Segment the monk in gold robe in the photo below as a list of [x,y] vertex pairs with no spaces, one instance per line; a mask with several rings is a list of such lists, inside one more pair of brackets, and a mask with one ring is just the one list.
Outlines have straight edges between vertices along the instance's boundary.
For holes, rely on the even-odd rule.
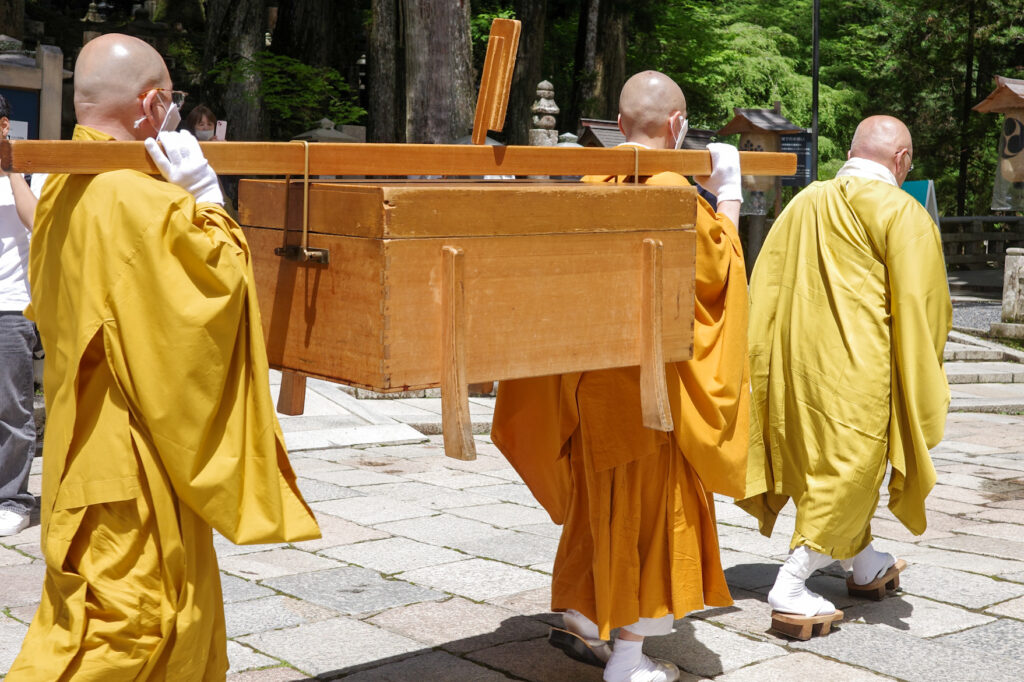
[[928,451],[942,439],[950,393],[942,365],[944,344],[951,326],[951,306],[939,231],[923,207],[899,187],[912,166],[913,147],[910,132],[902,122],[889,116],[872,116],[858,125],[846,163],[833,180],[811,184],[797,195],[772,226],[751,277],[750,356],[753,395],[747,499],[739,503],[759,519],[761,532],[768,536],[788,497],[796,504],[796,525],[789,556],[767,598],[775,611],[823,620],[836,615],[834,604],[807,589],[804,582],[816,570],[838,559],[852,573],[847,582],[852,594],[894,584],[904,563],[871,547],[870,521],[880,499],[879,488],[889,468],[889,509],[916,535],[926,530],[925,499],[936,479]]
[[47,357],[44,387],[48,420],[44,449],[41,544],[47,566],[41,603],[7,679],[13,681],[224,680],[228,667],[223,604],[211,526],[235,543],[287,542],[320,537],[316,521],[298,491],[271,400],[267,363],[248,247],[238,225],[225,213],[217,179],[191,134],[175,132],[178,99],[161,56],[142,40],[110,33],[86,44],[75,67],[76,140],[143,140],[169,182],[126,169],[90,176],[51,175],[39,201],[29,263],[32,298],[27,314],[38,325]]
[[[749,393],[746,354],[747,291],[744,262],[736,228],[741,200],[738,154],[733,146],[712,146],[713,174],[700,182],[718,198],[718,212],[701,198],[697,210],[694,352],[691,360],[665,366],[675,431],[667,433],[643,428],[638,367],[634,367],[502,382],[499,388],[491,436],[563,532],[553,568],[552,609],[563,613],[566,628],[552,630],[550,641],[578,660],[604,666],[604,680],[650,682],[678,679],[678,669],[670,663],[650,659],[641,653],[644,636],[669,634],[674,620],[707,605],[726,606],[732,603],[720,561],[712,492],[742,495],[746,463]],[[663,74],[648,71],[633,76],[621,91],[619,124],[630,145],[660,149],[679,148],[687,128],[685,99],[679,87]],[[638,179],[647,184],[685,187],[690,184],[679,174],[663,173]],[[588,182],[633,182],[633,177],[585,177]],[[620,628],[613,651],[606,642],[613,628]]]

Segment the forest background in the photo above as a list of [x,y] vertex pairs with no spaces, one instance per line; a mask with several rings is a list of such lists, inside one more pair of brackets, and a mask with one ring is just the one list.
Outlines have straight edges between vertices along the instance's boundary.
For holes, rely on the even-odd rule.
[[[514,16],[524,24],[503,143],[525,144],[537,82],[552,80],[560,109],[558,131],[577,132],[579,117],[615,118],[618,93],[628,75],[650,67],[674,77],[687,95],[690,127],[718,129],[732,118],[732,107],[768,107],[780,99],[784,115],[801,127],[811,126],[812,0],[292,0],[149,0],[150,19],[167,28],[167,48],[176,87],[190,91],[188,106],[205,103],[230,122],[231,139],[284,139],[315,126],[319,118],[366,125],[370,142],[453,142],[469,133],[490,20]],[[819,178],[831,178],[843,161],[856,123],[868,114],[889,113],[906,121],[915,138],[913,179],[932,178],[943,215],[988,215],[1001,117],[970,110],[994,88],[994,75],[1024,78],[1024,0],[822,0],[820,45]],[[81,0],[0,0],[0,26],[16,25],[19,13],[30,21],[44,21],[45,33],[70,56],[77,55],[89,2]],[[97,4],[107,18],[100,30],[123,30],[144,18],[132,15],[134,2],[110,0]]]

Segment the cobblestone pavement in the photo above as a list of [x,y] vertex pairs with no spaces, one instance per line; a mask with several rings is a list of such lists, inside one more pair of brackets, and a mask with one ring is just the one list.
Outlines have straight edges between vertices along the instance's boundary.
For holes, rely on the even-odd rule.
[[[546,643],[547,626],[560,620],[549,612],[549,579],[559,531],[487,438],[478,435],[479,459],[467,463],[444,457],[440,437],[410,435],[384,423],[401,443],[370,447],[293,446],[292,461],[307,499],[318,514],[324,538],[290,545],[240,547],[217,538],[225,600],[232,682],[277,682],[310,678],[364,680],[600,680],[600,671],[572,661]],[[673,635],[647,640],[646,651],[678,662],[685,680],[714,678],[722,681],[793,679],[1024,680],[1024,417],[990,414],[956,413],[949,415],[945,441],[932,452],[940,479],[929,500],[929,530],[920,538],[909,534],[881,504],[873,528],[877,546],[909,561],[900,592],[876,603],[848,597],[836,563],[810,583],[847,613],[846,621],[828,636],[800,643],[770,633],[766,594],[786,550],[793,523],[791,507],[781,516],[773,539],[757,534],[753,520],[723,498],[717,504],[723,561],[735,601],[733,607],[708,609],[677,621]],[[39,526],[35,525],[18,535],[0,539],[0,673],[9,669],[38,601],[43,568],[39,553]],[[329,417],[308,415],[284,420],[291,433],[319,431],[321,439],[345,439],[329,430]],[[39,494],[38,458],[31,486]],[[487,411],[489,400],[477,399],[477,411]]]

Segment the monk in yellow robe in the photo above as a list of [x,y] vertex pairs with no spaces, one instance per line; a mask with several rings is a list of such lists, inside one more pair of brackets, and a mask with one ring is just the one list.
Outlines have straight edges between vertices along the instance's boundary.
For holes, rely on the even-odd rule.
[[[712,147],[713,174],[700,182],[718,198],[718,213],[700,198],[696,223],[696,265],[694,351],[692,360],[665,366],[675,431],[664,433],[642,427],[639,369],[634,367],[502,382],[499,388],[491,436],[563,532],[553,568],[552,609],[564,612],[565,629],[553,629],[550,642],[582,661],[605,666],[604,680],[649,682],[678,679],[677,667],[642,655],[643,637],[670,633],[673,621],[708,604],[722,607],[732,603],[720,561],[712,492],[742,495],[746,463],[749,393],[746,354],[747,293],[744,260],[736,228],[741,198],[738,156],[734,147],[719,145]],[[686,106],[682,91],[670,78],[650,70],[631,77],[620,96],[620,126],[629,144],[647,148],[678,149],[686,132]],[[690,184],[679,174],[663,173],[640,179],[643,183],[684,187]],[[631,177],[586,177],[589,182],[633,182]],[[613,628],[621,628],[612,651],[606,642]]]
[[950,394],[942,364],[944,344],[951,326],[951,307],[939,231],[923,207],[899,187],[912,166],[913,147],[909,129],[895,117],[875,116],[864,120],[857,128],[846,163],[833,180],[811,184],[795,197],[771,228],[751,277],[750,356],[753,395],[747,499],[739,504],[759,518],[761,533],[770,535],[775,519],[789,497],[797,505],[792,551],[767,599],[775,611],[818,620],[842,618],[829,601],[805,588],[805,579],[838,558],[852,574],[847,581],[852,594],[893,585],[905,563],[871,548],[870,521],[879,501],[879,489],[889,464],[889,509],[916,535],[926,530],[924,500],[936,480],[928,450],[942,439]]
[[59,680],[224,680],[228,667],[223,604],[211,526],[235,543],[287,542],[320,537],[316,521],[298,491],[271,400],[268,369],[248,248],[240,229],[224,211],[216,177],[191,134],[158,132],[176,127],[178,98],[160,55],[142,40],[110,33],[86,44],[75,68],[76,140],[142,140],[159,134],[163,149],[151,141],[147,146],[170,183],[128,169],[89,176],[50,175],[39,202],[28,270],[33,294],[28,314],[38,325],[46,353],[45,394],[48,422],[44,448],[41,541],[47,568],[40,605],[7,679],[53,682]]

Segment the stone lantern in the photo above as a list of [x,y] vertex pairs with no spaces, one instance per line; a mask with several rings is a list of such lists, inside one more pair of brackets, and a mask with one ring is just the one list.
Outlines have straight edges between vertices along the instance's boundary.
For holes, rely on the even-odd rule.
[[[740,151],[753,151],[776,152],[780,151],[780,135],[804,131],[781,115],[781,103],[775,102],[775,109],[750,109],[734,108],[734,118],[716,133],[720,138],[729,135],[739,133],[740,139],[738,147]],[[743,176],[744,201],[743,214],[758,215],[766,215],[772,192],[778,195],[776,178],[768,176]]]
[[556,146],[558,142],[558,134],[555,129],[556,123],[556,117],[560,110],[555,102],[553,84],[546,80],[538,83],[536,93],[537,99],[531,107],[532,119],[532,126],[529,132],[529,146]]
[[1014,211],[1024,210],[1024,80],[996,76],[997,88],[973,109],[982,113],[1004,113],[1004,119],[999,142],[998,172],[995,177],[991,209],[995,210]]

